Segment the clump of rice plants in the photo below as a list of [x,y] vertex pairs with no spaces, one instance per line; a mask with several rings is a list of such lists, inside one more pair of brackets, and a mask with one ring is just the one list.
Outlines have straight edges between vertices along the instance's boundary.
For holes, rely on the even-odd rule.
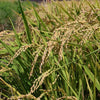
[[22,19],[25,30],[23,28],[23,32],[17,34],[16,30],[13,24],[11,20],[11,22],[14,32],[14,39],[10,44],[6,42],[6,44],[4,39],[0,38],[0,44],[1,42],[0,48],[3,48],[0,52],[0,89],[1,99],[6,99],[4,98],[10,99],[45,100],[96,100],[100,99],[99,95],[100,95],[100,50],[100,16],[99,11],[100,9],[99,0],[95,0],[91,2],[87,0],[73,1],[64,1],[66,0],[60,2],[56,1],[52,1],[52,2],[44,5],[40,4],[38,8],[36,8],[29,2],[30,7],[24,13],[20,0],[18,0],[19,5]]

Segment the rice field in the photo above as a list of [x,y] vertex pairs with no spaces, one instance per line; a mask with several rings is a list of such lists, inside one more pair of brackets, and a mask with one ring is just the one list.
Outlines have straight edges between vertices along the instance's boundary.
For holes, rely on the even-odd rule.
[[[0,32],[0,100],[100,100],[100,0],[86,0],[74,1],[76,0],[68,1],[65,0],[61,1],[53,1],[53,0],[49,3],[43,3],[39,4],[39,6],[35,8],[30,2],[26,2],[29,6],[26,7],[21,4],[20,0],[18,0],[19,7],[21,12],[17,21],[17,29],[14,25],[10,17],[10,20],[13,30],[5,30],[2,32]],[[25,11],[22,9],[26,9]],[[20,31],[17,30],[20,29]]]

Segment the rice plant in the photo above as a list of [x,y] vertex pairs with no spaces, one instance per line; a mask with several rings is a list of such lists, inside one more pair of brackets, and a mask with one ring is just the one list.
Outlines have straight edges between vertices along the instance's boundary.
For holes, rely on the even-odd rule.
[[[20,99],[27,100],[99,100],[100,98],[100,53],[100,19],[99,21],[100,13],[100,9],[99,0],[87,1],[89,0],[71,1],[53,1],[53,0],[49,3],[39,5],[36,9],[32,4],[28,2],[30,6],[25,12],[20,1],[18,0],[19,5],[21,13],[21,22],[24,27],[21,32],[17,33],[12,21],[10,20],[14,31],[13,31],[12,35],[8,34],[4,35],[0,34],[0,92],[0,99],[16,100]],[[17,26],[21,28],[23,26]],[[9,40],[6,39],[9,38]]]

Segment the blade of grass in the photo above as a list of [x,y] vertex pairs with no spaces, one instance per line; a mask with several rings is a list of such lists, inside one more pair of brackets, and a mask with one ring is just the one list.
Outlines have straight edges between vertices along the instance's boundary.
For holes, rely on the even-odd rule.
[[88,82],[88,80],[85,74],[84,74],[86,81],[89,92],[91,100],[94,100],[93,97],[92,91]]
[[[43,21],[37,12],[33,6],[33,8],[34,12],[37,19],[38,27],[41,26],[42,24],[42,26],[46,29],[44,30],[49,31],[47,26]],[[40,26],[40,22],[41,22],[41,24]],[[40,30],[41,30],[41,29],[40,28]]]
[[[83,65],[83,62],[77,54],[78,59],[80,59],[80,63],[83,67],[85,71],[85,72],[89,77],[92,81],[94,84],[94,78],[95,78],[93,74],[89,69],[87,66]],[[95,80],[96,84],[95,82],[96,86],[96,87],[100,92],[100,84],[98,80],[96,78]]]
[[8,45],[7,45],[1,40],[0,39],[0,44],[1,42],[3,46],[4,46],[11,56],[15,55],[14,54],[14,52],[10,49]]
[[0,81],[1,81],[7,86],[12,89],[15,93],[18,93],[16,94],[20,96],[21,95],[16,89],[6,82],[0,77]]
[[64,77],[64,79],[71,90],[76,97],[78,98],[78,95],[77,94],[69,83],[67,79],[66,80],[66,76],[63,68],[58,61],[56,57],[54,57],[56,63],[59,67],[61,70],[63,74],[64,75],[60,74],[62,77],[63,79]]
[[82,89],[82,81],[80,77],[79,82],[79,91],[78,96],[78,100],[80,100],[81,93]]
[[29,28],[28,23],[26,19],[26,17],[22,8],[20,0],[18,0],[19,5],[22,16],[24,23],[26,31],[28,42],[30,45],[32,42],[31,33]]
[[17,43],[19,47],[21,47],[21,43],[18,35],[16,31],[13,23],[11,19],[9,18],[13,28],[15,34],[16,42]]

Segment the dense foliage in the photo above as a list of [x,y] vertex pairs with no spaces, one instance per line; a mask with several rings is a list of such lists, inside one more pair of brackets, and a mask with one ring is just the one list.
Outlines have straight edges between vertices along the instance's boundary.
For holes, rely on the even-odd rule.
[[[17,1],[16,0],[14,1],[0,1],[0,31],[6,29],[12,29],[11,22],[10,24],[9,18],[11,18],[12,22],[15,23],[17,19],[19,13],[20,15],[21,12]],[[24,7],[24,11],[25,11],[25,7],[29,7],[27,2],[22,2],[22,6]],[[37,4],[33,2],[31,3],[35,6],[33,7],[37,7]]]
[[0,38],[0,89],[1,99],[5,99],[5,98],[9,99],[38,100],[99,100],[100,90],[100,32],[100,4],[99,0],[87,1],[89,0],[80,0],[79,2],[75,1],[64,1],[66,0],[60,2],[56,1],[52,1],[51,3],[43,5],[42,4],[36,9],[30,2],[29,4],[30,8],[27,8],[26,12],[24,12],[21,4],[19,0],[19,7],[21,12],[22,20],[25,30],[23,29],[21,33],[17,33],[14,27],[13,22],[12,24],[14,32],[10,34],[4,35]]
[[15,4],[11,2],[7,2],[3,1],[5,2],[1,1],[0,2],[0,25],[4,26],[5,27],[10,27],[8,26],[9,24],[9,16],[11,18],[13,22],[16,20],[16,16],[14,12],[13,13],[12,9],[16,11],[17,11],[17,8]]

